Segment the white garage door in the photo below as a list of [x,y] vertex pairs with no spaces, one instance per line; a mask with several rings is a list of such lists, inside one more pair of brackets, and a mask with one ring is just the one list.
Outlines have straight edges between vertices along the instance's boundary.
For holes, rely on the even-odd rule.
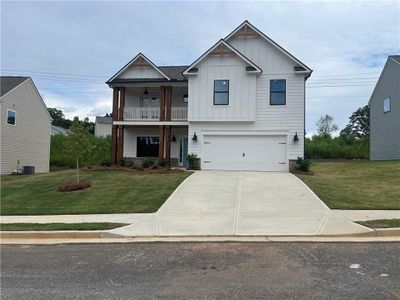
[[288,171],[286,136],[226,135],[205,135],[202,147],[202,168],[210,170],[248,170],[271,171]]

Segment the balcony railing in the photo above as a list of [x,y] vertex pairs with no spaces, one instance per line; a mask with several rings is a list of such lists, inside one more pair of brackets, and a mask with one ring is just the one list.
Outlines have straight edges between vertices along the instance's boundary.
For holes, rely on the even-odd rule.
[[171,120],[187,120],[187,107],[172,107],[171,110]]
[[[160,107],[125,107],[124,114],[124,120],[133,120],[137,121],[138,120],[143,121],[147,120],[148,121],[156,121],[160,120]],[[171,107],[171,120],[176,121],[187,120],[187,107]]]

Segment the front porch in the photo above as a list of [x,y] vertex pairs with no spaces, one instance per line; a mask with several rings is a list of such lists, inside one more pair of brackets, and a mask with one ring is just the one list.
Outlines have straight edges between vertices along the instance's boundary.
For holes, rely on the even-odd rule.
[[145,86],[142,84],[127,84],[121,87],[114,87],[113,104],[112,149],[112,163],[117,164],[123,159],[141,159],[145,157],[151,157],[168,160],[172,166],[186,166],[187,152],[187,138],[188,134],[187,111],[188,98],[187,93],[187,83],[182,83],[171,85],[162,85],[153,83],[149,83]]
[[166,159],[173,166],[187,167],[188,141],[188,127],[186,126],[158,125],[160,126],[150,125],[146,126],[140,125],[119,125],[118,128],[118,135],[121,135],[120,141],[116,150],[119,161],[122,159],[142,160],[146,158]]

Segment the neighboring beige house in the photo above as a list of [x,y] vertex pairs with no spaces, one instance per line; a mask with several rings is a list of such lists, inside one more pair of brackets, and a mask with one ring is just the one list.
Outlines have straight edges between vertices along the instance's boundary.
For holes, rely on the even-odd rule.
[[370,160],[400,160],[400,55],[389,56],[374,90],[369,101],[370,111]]
[[188,154],[197,154],[201,161],[201,168],[207,170],[243,170],[288,171],[290,161],[304,156],[305,92],[306,81],[313,71],[246,20],[224,38],[220,40],[190,65],[180,66],[157,66],[141,52],[106,82],[113,89],[112,162],[117,163],[124,158],[141,159],[145,157],[166,158],[173,165],[186,166]]
[[30,77],[2,76],[0,84],[1,89],[0,102],[0,147],[1,151],[0,170],[0,174],[9,174],[16,170],[19,162],[19,168],[26,166],[34,166],[36,173],[49,172],[50,139],[51,125],[51,119],[46,106],[35,85]]
[[102,137],[104,137],[111,136],[112,126],[112,117],[106,117],[96,116],[95,125],[95,136]]

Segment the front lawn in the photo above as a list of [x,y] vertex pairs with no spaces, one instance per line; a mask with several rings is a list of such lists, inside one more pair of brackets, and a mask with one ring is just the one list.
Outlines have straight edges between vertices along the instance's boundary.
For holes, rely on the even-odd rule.
[[368,221],[356,222],[358,223],[365,226],[372,228],[399,228],[400,226],[400,219],[382,219],[378,220],[372,220]]
[[304,175],[296,175],[303,181],[331,208],[338,209],[400,209],[400,161],[394,161],[374,162],[368,161],[351,161],[347,162],[316,162],[311,165],[311,169],[314,173],[314,176]]
[[75,170],[69,170],[31,176],[1,176],[1,215],[35,215],[58,214],[90,214],[113,213],[146,213],[155,212],[159,208],[182,181],[191,174],[187,172],[163,173],[130,172],[116,170],[80,172],[82,179],[89,179],[92,183],[92,187],[84,190],[69,192],[57,192],[58,187],[61,183],[74,180]]
[[118,223],[49,223],[45,224],[33,223],[12,223],[8,224],[0,224],[0,231],[45,231],[64,230],[62,231],[69,230],[77,231],[86,230],[108,230],[128,225],[130,224]]

